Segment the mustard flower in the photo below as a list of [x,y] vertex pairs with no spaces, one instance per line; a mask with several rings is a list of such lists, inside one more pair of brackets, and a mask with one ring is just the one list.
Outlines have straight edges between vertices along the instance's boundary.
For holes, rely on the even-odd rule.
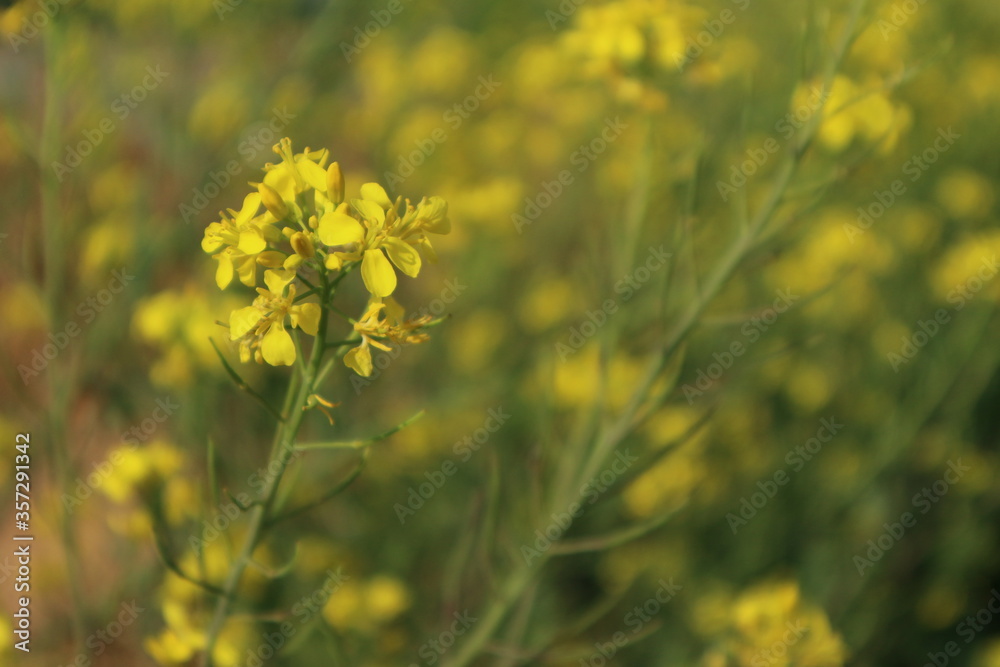
[[[415,205],[400,197],[393,202],[382,187],[374,182],[361,185],[359,198],[345,199],[345,182],[339,163],[330,162],[327,150],[294,153],[289,139],[284,138],[273,149],[281,159],[277,164],[267,163],[262,181],[249,184],[257,190],[247,195],[239,212],[231,210],[207,227],[201,247],[219,262],[215,282],[224,290],[236,275],[245,286],[256,287],[259,266],[264,266],[266,288],[257,288],[258,295],[252,305],[232,311],[229,320],[230,338],[238,344],[241,361],[290,366],[296,359],[296,346],[285,326],[286,322],[315,337],[325,303],[296,303],[299,282],[311,288],[316,277],[327,287],[357,264],[373,304],[355,327],[362,336],[362,345],[348,354],[349,365],[365,375],[371,374],[369,346],[386,347],[379,339],[418,343],[426,337],[412,332],[424,323],[405,323],[397,303],[381,302],[393,293],[397,283],[396,270],[415,278],[422,267],[422,252],[431,261],[437,260],[427,234],[447,234],[450,230],[447,204],[441,197],[425,197]],[[393,314],[399,309],[398,322]]]
[[351,199],[349,208],[342,204],[319,220],[318,237],[328,246],[356,246],[352,251],[335,253],[327,266],[335,266],[351,261],[361,261],[362,278],[367,289],[375,297],[388,297],[395,291],[397,280],[393,265],[409,277],[417,277],[422,265],[419,249],[424,250],[433,262],[436,258],[426,233],[447,234],[450,230],[450,222],[447,216],[447,203],[440,197],[425,198],[415,207],[407,199],[401,216],[399,210],[402,198],[392,201],[382,187],[374,182],[361,186],[361,199]]
[[284,328],[285,317],[289,319],[292,326],[297,327],[313,337],[317,334],[321,311],[317,303],[295,304],[296,285],[290,284],[294,277],[294,272],[290,270],[269,270],[265,272],[266,288],[257,288],[259,295],[250,306],[233,311],[230,317],[230,339],[239,342],[240,357],[245,364],[252,356],[258,363],[265,362],[272,365],[292,365],[296,358],[296,349],[290,334]]
[[373,368],[370,348],[374,347],[386,351],[392,350],[383,340],[388,340],[400,345],[422,343],[430,338],[427,334],[419,332],[420,328],[430,323],[430,316],[423,316],[414,320],[404,321],[401,307],[391,297],[385,301],[373,300],[362,317],[352,325],[361,338],[361,343],[345,354],[344,363],[361,376],[367,377],[371,375]]
[[220,289],[225,289],[232,280],[234,273],[238,274],[242,283],[250,287],[255,287],[258,263],[268,267],[280,266],[285,258],[284,254],[274,251],[267,251],[268,242],[275,243],[281,239],[280,231],[273,225],[274,220],[257,215],[261,205],[261,194],[251,193],[245,199],[240,212],[229,209],[229,216],[223,213],[221,222],[212,222],[206,229],[202,243],[203,251],[211,253],[225,246],[223,250],[213,256],[219,263],[216,274],[216,282]]

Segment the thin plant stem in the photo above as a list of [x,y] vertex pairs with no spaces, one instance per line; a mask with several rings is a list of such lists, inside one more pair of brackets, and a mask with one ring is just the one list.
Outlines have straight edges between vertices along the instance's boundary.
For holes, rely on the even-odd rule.
[[[44,166],[58,161],[61,141],[60,124],[60,110],[62,106],[62,92],[57,78],[56,65],[62,42],[62,20],[52,20],[44,33],[45,83],[45,103],[41,137],[40,162],[45,294],[49,327],[54,327],[64,315],[62,303],[65,281],[65,240],[59,200],[60,184],[54,171]],[[49,403],[48,408],[48,425],[53,464],[59,485],[68,490],[73,482],[73,470],[67,447],[67,420],[73,393],[73,372],[69,362],[53,363],[48,372]],[[80,652],[89,653],[82,645],[87,632],[87,613],[81,586],[84,579],[80,566],[79,551],[68,507],[59,514],[59,531],[66,561],[66,570],[71,601],[74,639]]]
[[[819,126],[823,115],[820,110],[808,122],[800,139],[782,166],[765,202],[757,211],[746,230],[737,237],[711,271],[698,298],[683,310],[675,325],[666,336],[658,353],[623,412],[613,425],[597,438],[580,479],[586,480],[595,473],[613,450],[633,429],[635,417],[673,354],[698,323],[707,306],[717,295],[747,257],[757,246],[759,237],[771,222],[784,197],[801,161]],[[486,611],[463,643],[445,664],[449,667],[466,667],[481,654],[544,565],[555,553],[556,549],[547,549],[539,554],[532,563],[525,562],[514,568],[499,587],[499,594],[488,606]],[[823,74],[824,99],[832,84],[833,78],[854,38],[857,24],[867,0],[854,0],[850,17],[838,45]],[[573,498],[554,499],[555,504],[544,513],[563,511],[578,496],[574,491]]]
[[[213,653],[220,634],[228,617],[242,577],[252,558],[253,553],[263,537],[268,524],[268,518],[277,497],[279,487],[285,471],[293,456],[295,440],[305,415],[308,398],[314,393],[326,347],[325,341],[328,324],[328,311],[322,308],[316,339],[304,373],[297,369],[290,382],[285,404],[284,422],[277,425],[275,441],[267,467],[276,471],[265,487],[260,504],[255,506],[251,515],[249,531],[222,587],[223,593],[217,601],[212,621],[207,634],[206,645],[202,663],[206,667],[214,667]],[[322,302],[327,302],[331,295],[332,285],[322,273]],[[295,380],[301,374],[300,382]]]

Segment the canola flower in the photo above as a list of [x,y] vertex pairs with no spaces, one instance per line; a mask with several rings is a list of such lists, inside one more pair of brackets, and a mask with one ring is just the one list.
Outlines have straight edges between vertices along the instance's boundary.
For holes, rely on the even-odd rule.
[[[381,184],[363,183],[357,197],[347,199],[340,163],[330,162],[328,150],[295,152],[287,137],[273,147],[281,162],[265,165],[263,180],[249,184],[256,190],[245,197],[239,211],[229,209],[206,228],[201,247],[217,261],[215,282],[224,291],[236,280],[258,294],[250,304],[232,310],[228,319],[229,340],[237,347],[241,362],[294,367],[283,411],[275,409],[225,364],[233,379],[277,419],[276,443],[267,466],[269,478],[258,499],[247,509],[250,513],[241,548],[221,576],[203,586],[219,595],[206,630],[190,631],[205,626],[173,613],[164,635],[151,639],[146,648],[164,663],[183,661],[200,652],[207,667],[232,664],[230,612],[232,601],[269,528],[287,516],[276,501],[284,472],[291,461],[304,415],[310,408],[319,408],[333,424],[328,408],[337,407],[317,392],[331,365],[322,363],[329,352],[344,350],[343,363],[359,375],[369,376],[373,371],[370,347],[387,349],[387,342],[412,345],[429,339],[422,329],[432,322],[428,315],[407,321],[404,309],[392,296],[398,285],[397,271],[413,279],[419,275],[424,259],[437,261],[429,236],[449,233],[448,204],[440,197],[425,197],[415,204],[401,197],[391,200]],[[339,284],[357,268],[369,298],[359,319],[348,317],[333,302]],[[363,466],[367,445],[409,424],[405,422],[384,435],[358,444],[362,459],[352,476],[322,497],[299,508],[296,512],[323,504],[350,483]],[[344,318],[351,328],[348,339],[329,343],[327,336],[332,314]],[[301,360],[300,334],[313,338],[307,360]],[[393,608],[405,606],[400,600]]]
[[[361,342],[345,356],[345,364],[364,377],[372,373],[369,345],[385,348],[377,339],[386,337],[396,343],[418,343],[427,339],[416,331],[430,321],[425,318],[407,323],[396,301],[387,301],[398,285],[397,270],[412,279],[419,275],[423,257],[437,261],[429,236],[449,233],[448,203],[439,196],[425,197],[415,205],[401,197],[391,200],[382,186],[376,183],[362,184],[358,198],[345,199],[345,180],[338,162],[329,163],[327,150],[293,153],[289,138],[273,147],[282,162],[265,166],[265,176],[246,197],[239,211],[230,209],[206,228],[201,247],[217,261],[216,284],[224,290],[236,279],[259,293],[251,305],[233,311],[229,319],[230,339],[238,346],[241,361],[291,366],[297,359],[297,348],[288,327],[317,337],[321,313],[330,304],[311,300],[322,291],[312,281],[336,283],[357,266],[372,300],[359,322],[352,322]],[[379,323],[379,314],[383,309],[394,314]],[[257,286],[262,268],[265,287]]]

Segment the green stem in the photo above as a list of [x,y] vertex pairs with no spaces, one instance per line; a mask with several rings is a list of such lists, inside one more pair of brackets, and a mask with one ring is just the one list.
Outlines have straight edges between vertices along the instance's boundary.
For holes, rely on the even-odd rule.
[[[61,93],[56,71],[57,56],[62,42],[62,22],[54,19],[45,31],[44,38],[45,76],[45,100],[39,161],[40,174],[44,257],[44,283],[49,328],[54,328],[63,318],[62,298],[65,290],[64,232],[59,209],[60,183],[54,171],[48,166],[59,159],[61,137],[60,128]],[[73,393],[74,375],[69,361],[62,359],[50,367],[48,374],[49,402],[48,417],[49,437],[55,474],[61,487],[69,490],[73,482],[73,469],[67,446],[66,424]],[[81,586],[83,577],[80,566],[79,553],[69,511],[64,508],[59,517],[60,537],[65,555],[68,584],[73,611],[73,633],[80,652],[89,653],[81,644],[87,633],[87,613]]]
[[[328,323],[328,310],[322,309],[317,335],[310,359],[296,391],[296,377],[291,378],[285,404],[284,423],[279,423],[267,468],[277,470],[264,488],[262,502],[254,507],[250,520],[250,527],[240,552],[233,564],[222,588],[223,594],[219,597],[208,632],[202,664],[206,667],[214,667],[213,653],[220,634],[228,617],[242,577],[251,560],[254,551],[263,537],[268,525],[268,518],[275,502],[282,477],[294,453],[295,440],[305,415],[308,398],[313,394],[318,380],[322,360],[327,347],[325,341]],[[322,281],[323,303],[329,299],[332,287],[325,275],[321,275]],[[297,370],[296,375],[302,372]]]
[[[579,480],[586,480],[596,472],[614,449],[629,433],[634,426],[634,418],[673,354],[696,326],[707,307],[758,244],[784,198],[801,161],[821,122],[823,111],[817,111],[803,130],[802,137],[784,163],[766,199],[746,229],[733,242],[711,271],[698,298],[684,310],[664,340],[656,357],[623,412],[611,427],[598,436]],[[555,554],[556,549],[547,549],[531,564],[520,565],[509,574],[502,585],[499,596],[493,600],[466,640],[446,663],[450,667],[466,667],[480,655],[547,560]],[[830,89],[835,74],[855,36],[855,29],[866,0],[855,0],[848,23],[824,73],[823,97]],[[551,511],[563,512],[574,498],[555,498]]]

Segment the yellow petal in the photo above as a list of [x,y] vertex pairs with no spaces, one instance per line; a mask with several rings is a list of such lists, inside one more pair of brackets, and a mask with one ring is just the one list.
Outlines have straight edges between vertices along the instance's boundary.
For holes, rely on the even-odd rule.
[[313,303],[306,303],[299,306],[293,306],[289,311],[290,318],[293,326],[296,326],[312,337],[317,335],[321,312],[320,305]]
[[436,264],[438,260],[437,255],[432,246],[430,242],[426,236],[420,238],[420,245],[424,253],[427,257],[430,262]]
[[423,229],[428,232],[439,234],[448,234],[450,231],[450,221],[447,216],[448,206],[447,202],[441,197],[437,196],[423,199],[417,207],[416,212],[416,217],[418,221],[422,221]]
[[255,287],[256,283],[256,262],[253,257],[244,257],[239,259],[237,270],[241,283],[249,287]]
[[385,210],[377,204],[371,201],[363,199],[351,199],[351,206],[359,215],[367,221],[375,223],[376,227],[384,225],[385,219]]
[[295,182],[293,176],[285,163],[280,163],[270,170],[265,175],[264,182],[278,192],[283,199],[293,200],[295,196]]
[[392,266],[380,249],[365,250],[362,265],[362,276],[364,284],[370,293],[378,297],[390,296],[396,287],[397,279]]
[[262,317],[262,312],[253,306],[249,306],[233,311],[230,316],[230,339],[235,340],[240,339],[256,326]]
[[367,183],[362,185],[360,191],[363,199],[374,203],[386,210],[392,207],[392,203],[387,194],[382,186],[376,183]]
[[235,217],[235,223],[239,226],[251,220],[257,213],[261,204],[261,197],[259,193],[254,192],[247,195],[244,200],[241,210]]
[[326,174],[325,170],[312,160],[303,159],[296,163],[299,172],[309,186],[321,192],[326,191]]
[[320,241],[329,246],[344,245],[362,241],[364,237],[364,230],[359,222],[347,214],[337,211],[331,211],[322,216],[317,231]]
[[289,366],[294,363],[296,356],[295,346],[291,337],[284,329],[280,322],[275,322],[264,336],[261,342],[261,350],[264,360],[272,366],[284,365]]
[[267,244],[262,233],[258,228],[251,227],[240,232],[239,250],[248,255],[262,252],[266,249]]
[[232,261],[230,257],[227,253],[221,253],[215,257],[220,261],[216,273],[216,281],[219,288],[224,289],[229,285],[232,280],[234,273],[234,269]]
[[383,241],[383,246],[390,259],[402,272],[411,277],[416,277],[421,267],[421,259],[419,254],[414,247],[404,241],[394,237],[388,237]]
[[393,297],[386,297],[384,303],[386,316],[390,323],[397,325],[402,323],[405,319],[405,310],[402,305],[398,303]]
[[266,251],[257,255],[256,260],[259,264],[268,268],[278,268],[282,267],[286,258],[285,254],[278,251]]
[[266,270],[264,278],[268,290],[275,294],[281,294],[285,286],[292,281],[296,274],[295,270]]
[[371,354],[368,346],[364,344],[354,348],[347,352],[344,357],[344,364],[363,377],[369,377],[372,372],[372,363]]
[[217,222],[210,224],[206,229],[201,244],[203,250],[207,253],[215,252],[224,243],[220,233],[222,226]]

